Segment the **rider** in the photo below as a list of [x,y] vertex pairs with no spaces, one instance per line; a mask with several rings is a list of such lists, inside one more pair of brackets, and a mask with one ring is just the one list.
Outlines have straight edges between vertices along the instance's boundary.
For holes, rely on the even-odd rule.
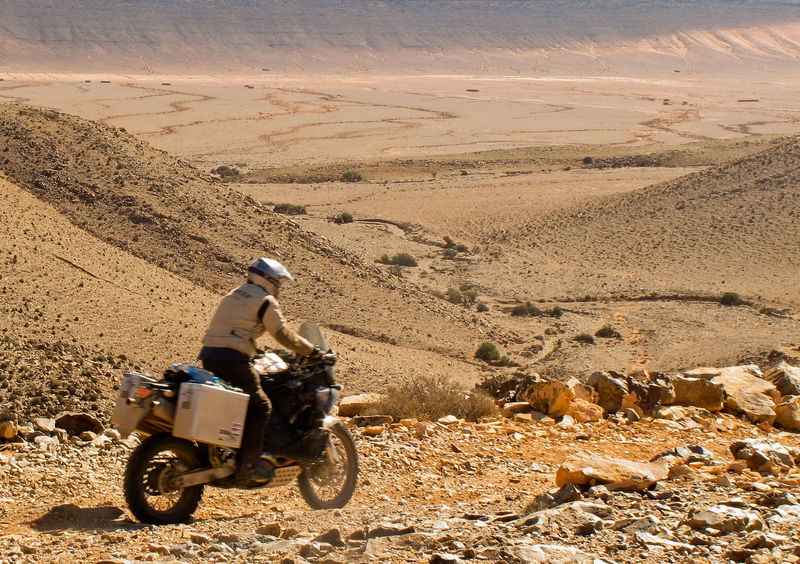
[[256,339],[267,332],[283,346],[298,354],[315,358],[322,357],[322,351],[289,327],[284,318],[277,299],[282,282],[294,280],[286,268],[276,260],[262,257],[255,260],[249,265],[246,283],[227,294],[219,305],[202,340],[203,346],[198,357],[202,362],[202,366],[250,395],[237,468],[237,478],[245,480],[268,481],[274,474],[274,467],[261,457],[265,429],[270,415],[270,401],[261,387],[259,375],[252,369],[252,360],[256,353]]

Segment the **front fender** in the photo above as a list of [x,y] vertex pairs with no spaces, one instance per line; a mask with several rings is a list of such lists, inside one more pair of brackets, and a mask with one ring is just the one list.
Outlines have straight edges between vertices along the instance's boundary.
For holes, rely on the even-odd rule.
[[326,429],[330,429],[334,427],[338,423],[342,422],[342,419],[338,417],[330,415],[326,415],[322,422],[322,428]]

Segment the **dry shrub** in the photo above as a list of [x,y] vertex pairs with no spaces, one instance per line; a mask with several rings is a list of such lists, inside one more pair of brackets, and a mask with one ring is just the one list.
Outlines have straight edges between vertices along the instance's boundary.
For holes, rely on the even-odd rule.
[[377,414],[389,415],[396,419],[409,418],[430,421],[434,421],[447,415],[451,415],[471,421],[497,414],[497,408],[493,398],[484,390],[468,391],[451,382],[444,376],[425,376],[405,383],[388,387],[385,400],[375,405],[372,411]]

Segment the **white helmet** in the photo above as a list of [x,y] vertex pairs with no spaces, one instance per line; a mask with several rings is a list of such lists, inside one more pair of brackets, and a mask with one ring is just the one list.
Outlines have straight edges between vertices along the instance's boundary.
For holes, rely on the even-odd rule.
[[266,282],[272,285],[275,290],[279,289],[283,280],[293,281],[293,277],[281,263],[273,259],[262,257],[253,261],[247,268],[250,279],[256,279],[253,281],[260,282],[257,278],[261,278]]

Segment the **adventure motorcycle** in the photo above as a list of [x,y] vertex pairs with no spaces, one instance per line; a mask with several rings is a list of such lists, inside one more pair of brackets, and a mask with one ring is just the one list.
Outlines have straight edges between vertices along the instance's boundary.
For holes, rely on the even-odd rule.
[[[273,404],[265,439],[263,459],[275,466],[274,477],[266,482],[242,481],[235,478],[237,449],[240,443],[248,396],[229,386],[208,372],[190,365],[173,365],[159,382],[145,374],[129,373],[124,376],[112,421],[123,434],[137,432],[146,437],[132,453],[127,463],[124,480],[125,499],[134,516],[142,522],[161,524],[185,522],[197,508],[205,485],[226,488],[254,489],[279,487],[297,481],[302,498],[314,509],[341,508],[350,500],[357,484],[358,456],[352,437],[345,425],[330,414],[342,388],[335,381],[335,354],[329,352],[317,361],[298,356],[280,358],[271,352],[256,359],[253,365],[261,375],[262,386]],[[300,328],[300,334],[324,351],[330,351],[318,325],[305,322]]]

